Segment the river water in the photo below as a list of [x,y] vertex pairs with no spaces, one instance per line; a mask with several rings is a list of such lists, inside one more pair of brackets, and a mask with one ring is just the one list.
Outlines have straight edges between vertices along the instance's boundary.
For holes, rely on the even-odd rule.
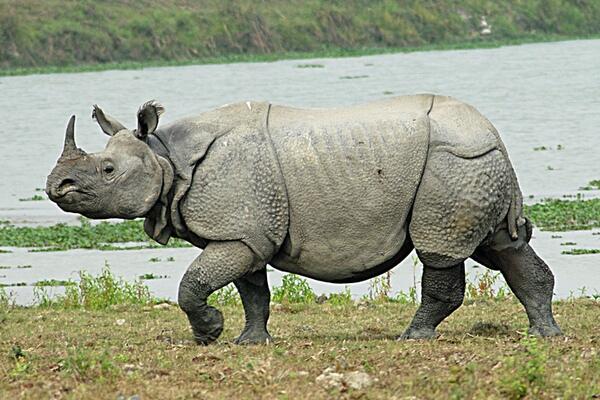
[[[89,151],[101,151],[107,139],[91,119],[91,105],[96,103],[130,127],[134,127],[136,107],[150,99],[158,99],[167,109],[161,123],[237,101],[259,100],[304,107],[322,107],[355,104],[394,95],[428,92],[454,96],[475,106],[494,123],[503,138],[519,177],[523,192],[527,200],[578,194],[578,188],[600,177],[600,40],[581,40],[505,47],[494,49],[438,51],[332,59],[292,60],[275,62],[152,68],[140,70],[22,76],[0,78],[0,219],[19,224],[46,224],[75,221],[75,216],[64,213],[48,201],[19,201],[37,194],[61,150],[66,123],[71,113],[78,116],[76,131],[78,145]],[[193,249],[168,249],[110,252],[80,250],[54,253],[30,253],[23,249],[13,249],[13,253],[0,254],[0,265],[12,267],[0,270],[0,283],[33,282],[43,279],[65,279],[81,269],[98,272],[107,260],[115,274],[131,279],[148,272],[170,277],[146,282],[157,295],[175,298],[178,280],[198,251]],[[566,297],[585,286],[589,294],[600,290],[600,255],[572,256],[561,255],[565,242],[577,242],[577,247],[600,248],[600,236],[588,231],[561,234],[562,238],[553,238],[551,233],[537,233],[532,244],[557,274],[557,297]],[[405,290],[419,279],[419,269],[413,274],[410,259],[394,270],[393,290]],[[32,287],[14,288],[18,302],[27,303],[32,299]],[[338,291],[342,286],[310,282],[317,292]],[[367,293],[369,282],[348,285],[355,295]],[[175,262],[149,263],[151,257],[164,258],[175,257]],[[282,274],[274,271],[271,282],[277,284]],[[598,191],[586,191],[583,196],[598,196]],[[473,268],[471,263],[468,269],[472,275],[483,269]],[[32,268],[15,268],[30,264]]]

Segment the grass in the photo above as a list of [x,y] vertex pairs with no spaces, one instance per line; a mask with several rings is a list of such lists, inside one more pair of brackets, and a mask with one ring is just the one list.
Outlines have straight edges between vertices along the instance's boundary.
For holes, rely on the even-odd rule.
[[[40,399],[54,397],[112,399],[137,395],[141,398],[309,398],[313,399],[344,398],[388,399],[393,398],[540,398],[592,398],[600,393],[600,361],[597,356],[599,338],[596,331],[599,302],[581,299],[554,304],[557,317],[568,338],[541,340],[525,336],[527,322],[521,307],[514,301],[483,301],[464,306],[439,327],[439,340],[396,342],[395,338],[409,322],[417,306],[390,302],[365,305],[306,304],[299,308],[280,308],[272,311],[269,325],[276,342],[268,346],[243,347],[231,344],[243,327],[243,313],[240,305],[222,306],[226,321],[224,333],[216,344],[205,347],[195,345],[185,315],[175,307],[127,306],[92,311],[33,308],[12,308],[5,314],[0,341],[0,392],[6,398]],[[372,385],[363,389],[333,388],[315,382],[327,367],[343,374],[362,370],[373,379]]]
[[37,285],[34,289],[34,295],[36,302],[40,308],[50,308],[66,310],[71,309],[100,310],[115,306],[140,305],[147,305],[159,301],[150,294],[149,288],[140,281],[130,283],[116,277],[110,270],[107,263],[99,276],[94,276],[82,270],[79,274],[79,281],[66,285],[65,295],[53,296],[43,287]]
[[[143,230],[143,224],[142,220],[127,221],[116,223],[103,222],[93,225],[83,218],[79,227],[63,224],[59,224],[52,226],[20,227],[5,225],[0,225],[0,246],[7,247],[22,247],[31,248],[35,251],[59,251],[79,248],[105,250],[134,250],[148,248],[164,247],[154,243],[130,246],[123,246],[118,244],[135,242],[140,244],[150,240]],[[171,239],[167,247],[189,247],[189,243],[176,239]]]
[[[12,305],[4,290],[0,290],[0,365],[0,392],[3,398],[85,398],[110,399],[137,396],[141,398],[370,398],[374,399],[403,398],[592,398],[600,394],[600,362],[596,350],[600,340],[596,328],[600,296],[596,300],[580,298],[554,303],[555,314],[568,337],[543,340],[526,336],[527,320],[522,308],[512,296],[501,296],[493,290],[497,274],[482,274],[468,288],[468,301],[437,329],[441,337],[434,341],[395,341],[396,337],[409,322],[418,303],[392,301],[381,293],[389,292],[385,279],[373,285],[378,297],[367,301],[353,302],[348,289],[319,303],[304,278],[286,274],[279,289],[282,305],[271,310],[270,329],[275,338],[274,344],[266,346],[236,346],[231,343],[244,326],[244,314],[235,288],[231,284],[212,295],[209,302],[223,310],[226,322],[223,334],[215,344],[205,347],[195,345],[185,316],[178,308],[165,303],[158,305],[142,283],[127,283],[115,277],[107,267],[98,277],[82,274],[77,285],[67,287],[65,295],[51,298],[38,295],[38,306],[25,308]],[[355,390],[347,382],[337,387],[328,385],[322,377],[326,370],[347,378],[359,372],[367,375],[370,385]]]
[[534,225],[543,230],[550,231],[566,231],[591,229],[600,227],[600,199],[583,200],[579,198],[575,200],[550,199],[533,205],[524,205],[524,214],[532,221]]
[[[333,57],[428,49],[490,47],[516,43],[596,36],[600,33],[600,5],[594,1],[563,0],[541,1],[442,0],[434,2],[383,0],[375,3],[356,0],[333,2],[322,0],[306,0],[300,8],[295,2],[287,0],[256,2],[250,0],[218,1],[171,0],[128,2],[82,0],[77,2],[3,0],[0,4],[0,67],[4,75],[43,72],[79,71],[181,64],[250,61],[267,61],[285,58]],[[492,28],[492,35],[481,35],[479,24],[483,14]]]

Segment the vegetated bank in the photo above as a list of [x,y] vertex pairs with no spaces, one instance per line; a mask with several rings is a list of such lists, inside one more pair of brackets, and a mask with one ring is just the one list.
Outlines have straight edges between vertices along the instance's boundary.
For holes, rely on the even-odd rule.
[[[6,222],[0,224],[0,247],[19,247],[30,248],[33,252],[44,251],[61,251],[79,248],[103,250],[136,250],[141,248],[162,247],[151,240],[144,232],[142,220],[125,221],[118,223],[111,223],[103,222],[93,225],[83,217],[79,226],[60,224],[52,226],[18,227]],[[571,200],[551,199],[535,204],[525,206],[525,214],[533,223],[536,228],[548,231],[565,231],[584,230],[600,228],[600,198],[585,200],[581,199]],[[178,239],[171,239],[167,247],[190,247],[188,243]],[[5,252],[10,250],[0,250]]]
[[190,0],[155,1],[143,0],[136,2],[82,0],[65,2],[57,0],[0,0],[0,75],[80,69],[135,68],[144,65],[265,60],[294,57],[355,55],[419,49],[496,46],[504,44],[594,36],[600,34],[600,2],[588,0],[509,0],[500,2],[492,0],[382,1],[353,0],[345,1],[309,0],[299,3],[287,0],[254,1],[248,0],[219,1],[215,0],[194,1]]

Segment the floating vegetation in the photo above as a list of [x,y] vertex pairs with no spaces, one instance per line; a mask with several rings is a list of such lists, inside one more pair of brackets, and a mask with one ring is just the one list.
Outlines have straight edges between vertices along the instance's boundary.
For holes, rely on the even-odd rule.
[[341,76],[340,79],[358,79],[367,78],[370,76],[368,75],[354,75],[352,76]]
[[562,251],[561,254],[568,255],[585,255],[596,254],[600,254],[600,249],[592,249],[572,248],[574,249],[566,250]]
[[160,258],[156,257],[152,257],[147,261],[155,263],[156,262],[160,262],[161,260]]
[[28,285],[24,282],[18,282],[16,283],[0,283],[0,287],[17,287],[26,286]]
[[[543,202],[532,205],[525,205],[524,209],[526,216],[530,218],[534,225],[543,230],[552,231],[585,230],[595,228],[600,228],[600,199],[576,200],[549,199]],[[551,236],[558,239],[558,235],[554,236]]]
[[46,198],[44,196],[38,195],[37,194],[29,198],[21,198],[18,200],[22,202],[31,201],[39,201],[46,200]]
[[572,246],[577,245],[577,243],[573,242],[564,242],[559,244],[562,246]]
[[32,268],[32,265],[17,265],[16,268],[19,269],[28,269]]
[[594,190],[600,190],[600,180],[593,180],[589,182],[587,186],[581,187],[580,186],[579,190],[587,191]]
[[12,253],[12,251],[8,250],[4,250],[0,249],[0,254],[5,254]]
[[383,95],[392,95],[395,93],[391,91],[385,91],[384,90]]
[[166,279],[170,277],[166,275],[156,275],[152,273],[146,273],[144,274],[139,276],[139,279],[144,280],[162,279]]
[[165,260],[168,262],[174,262],[175,260],[176,259],[172,256],[169,257]]
[[[532,148],[535,151],[543,151],[552,150],[552,147],[550,146],[540,146]],[[563,150],[564,148],[565,147],[561,144],[559,144],[556,146],[556,150],[559,151]]]
[[326,67],[322,64],[312,64],[308,63],[310,64],[301,64],[295,66],[298,68],[322,68]]
[[71,280],[64,280],[48,279],[50,280],[45,280],[39,281],[33,284],[33,286],[40,287],[52,287],[69,286],[76,285],[77,283]]

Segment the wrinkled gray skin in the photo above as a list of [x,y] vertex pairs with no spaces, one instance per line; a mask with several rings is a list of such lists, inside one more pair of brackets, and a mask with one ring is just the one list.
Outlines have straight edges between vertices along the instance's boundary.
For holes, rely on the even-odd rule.
[[223,315],[205,302],[211,293],[233,282],[241,295],[247,323],[236,343],[264,343],[272,340],[267,330],[270,297],[265,265],[325,281],[345,283],[365,280],[388,271],[415,249],[424,266],[421,305],[401,339],[434,338],[436,326],[462,304],[465,287],[464,262],[468,257],[502,273],[528,314],[531,333],[543,336],[561,335],[550,308],[554,281],[551,271],[528,244],[532,226],[521,216],[522,200],[518,183],[504,147],[494,127],[472,107],[448,97],[429,95],[399,97],[355,107],[305,110],[254,102],[229,105],[156,129],[163,109],[156,101],[144,104],[138,112],[138,128],[130,131],[95,105],[93,116],[110,139],[104,151],[90,155],[77,148],[74,141],[74,116],[68,125],[63,153],[47,181],[47,195],[64,210],[95,218],[145,218],[145,232],[162,244],[174,235],[204,249],[185,274],[179,287],[179,304],[188,316],[197,343],[213,342],[223,330]]

